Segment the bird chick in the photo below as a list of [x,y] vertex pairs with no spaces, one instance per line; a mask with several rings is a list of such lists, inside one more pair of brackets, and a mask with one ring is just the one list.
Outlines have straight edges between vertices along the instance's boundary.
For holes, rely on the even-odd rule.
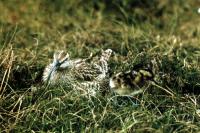
[[127,71],[118,73],[112,77],[110,78],[109,83],[110,88],[115,92],[120,95],[125,95],[133,93],[137,90],[139,90],[147,81],[155,79],[152,71],[147,69],[140,69],[138,70],[137,71],[135,70]]

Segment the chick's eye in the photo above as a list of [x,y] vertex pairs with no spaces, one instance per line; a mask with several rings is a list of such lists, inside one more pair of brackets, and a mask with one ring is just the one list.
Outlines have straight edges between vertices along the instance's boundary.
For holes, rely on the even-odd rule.
[[119,83],[122,81],[118,78],[117,81]]

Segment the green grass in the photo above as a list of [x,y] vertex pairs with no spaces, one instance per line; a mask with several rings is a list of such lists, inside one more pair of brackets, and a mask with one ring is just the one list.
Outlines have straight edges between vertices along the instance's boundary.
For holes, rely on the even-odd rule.
[[[48,0],[42,1],[38,0],[32,1],[15,0],[11,1],[2,0],[0,3],[0,63],[0,131],[3,132],[167,132],[198,132],[200,129],[200,107],[199,103],[200,85],[200,35],[199,14],[197,12],[199,2],[195,1],[187,1],[179,0],[175,1],[167,0],[162,2],[157,0],[150,1],[146,0],[105,1],[62,0],[58,1]],[[154,60],[156,81],[159,81],[159,86],[149,85],[143,93],[134,97],[133,100],[127,98],[108,96],[104,97],[100,95],[91,99],[85,97],[76,93],[73,89],[68,86],[46,87],[41,83],[41,77],[44,67],[51,61],[54,51],[63,49],[70,53],[73,58],[89,56],[91,52],[96,53],[105,48],[111,48],[115,53],[110,62],[111,73],[129,69],[138,64],[145,65]]]

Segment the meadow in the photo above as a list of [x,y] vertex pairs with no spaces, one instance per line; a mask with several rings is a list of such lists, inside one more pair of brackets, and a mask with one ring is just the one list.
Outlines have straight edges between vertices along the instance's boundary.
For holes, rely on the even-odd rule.
[[[11,0],[0,0],[0,7],[0,98],[0,132],[68,132],[160,132],[200,132],[200,126],[200,35],[200,13],[197,12],[200,7],[200,1],[168,0],[122,0],[91,0],[46,0],[42,1],[38,0]],[[112,49],[114,53],[109,63],[111,74],[129,69],[139,64],[145,66],[153,60],[155,66],[154,70],[155,78],[159,85],[155,85],[149,84],[143,93],[135,96],[131,99],[108,96],[105,97],[100,95],[89,100],[85,97],[76,94],[72,88],[63,86],[52,87],[44,86],[41,80],[42,74],[45,66],[51,62],[53,57],[53,53],[58,50],[65,50],[74,58],[88,57],[91,53],[97,53],[106,48]]]

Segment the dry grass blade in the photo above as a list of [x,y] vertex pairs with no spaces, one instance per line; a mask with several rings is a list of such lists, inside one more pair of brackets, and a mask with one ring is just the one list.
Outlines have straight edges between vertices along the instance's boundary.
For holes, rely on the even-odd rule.
[[5,60],[7,60],[6,66],[6,70],[5,70],[3,78],[1,82],[0,89],[0,99],[2,97],[5,90],[8,84],[8,81],[10,76],[13,63],[14,59],[14,53],[12,49],[12,47],[8,52],[6,57]]
[[168,94],[172,96],[173,97],[176,95],[171,91],[170,90],[163,87],[153,82],[152,84],[157,87],[161,89],[167,93]]

